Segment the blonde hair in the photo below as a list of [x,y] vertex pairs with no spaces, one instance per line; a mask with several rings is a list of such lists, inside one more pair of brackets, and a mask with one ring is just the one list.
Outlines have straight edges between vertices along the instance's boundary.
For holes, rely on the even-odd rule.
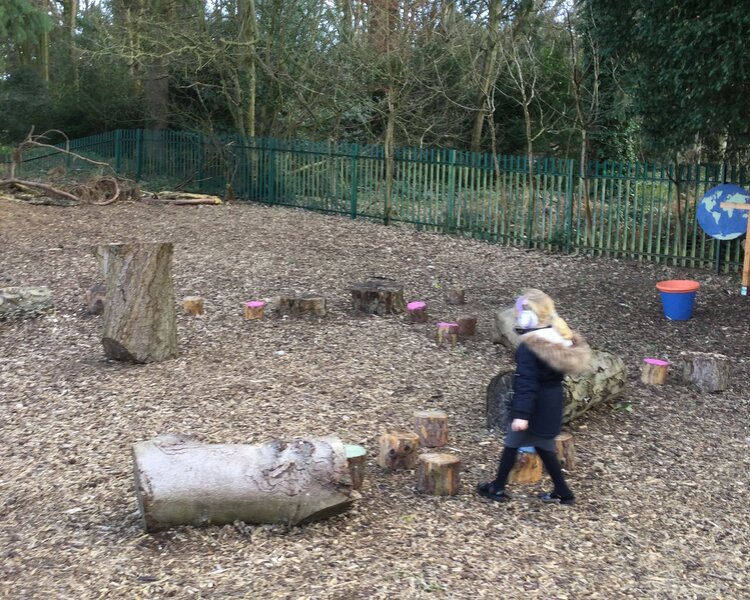
[[524,305],[528,306],[536,315],[541,325],[550,325],[564,338],[570,340],[574,336],[566,321],[557,314],[554,302],[549,296],[540,290],[531,288],[524,290],[522,296]]

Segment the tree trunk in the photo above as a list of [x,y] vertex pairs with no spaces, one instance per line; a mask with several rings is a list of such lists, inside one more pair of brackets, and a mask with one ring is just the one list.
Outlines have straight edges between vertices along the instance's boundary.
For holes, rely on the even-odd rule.
[[276,441],[261,445],[205,444],[176,436],[161,436],[151,440],[135,444],[132,451],[137,499],[145,530],[151,532],[181,525],[217,525],[241,521],[248,523],[281,523],[294,525],[321,519],[343,512],[351,505],[351,478],[347,462],[345,445],[336,438],[299,439],[288,443]]
[[105,276],[107,293],[104,306],[102,342],[106,356],[110,359],[140,363],[154,362],[176,357],[178,353],[174,294],[172,280],[172,259],[173,247],[171,243],[141,243],[98,246],[96,253]]
[[419,456],[417,475],[417,490],[421,493],[438,496],[449,496],[456,495],[460,489],[460,474],[461,462],[458,457],[448,453],[429,453]]
[[353,286],[350,290],[352,294],[352,306],[354,310],[370,314],[376,314],[382,316],[389,314],[399,314],[404,312],[405,306],[403,295],[403,286],[395,281],[382,277],[373,277],[367,281]]
[[0,289],[0,320],[18,320],[36,317],[50,311],[54,308],[51,290],[47,287],[10,287]]

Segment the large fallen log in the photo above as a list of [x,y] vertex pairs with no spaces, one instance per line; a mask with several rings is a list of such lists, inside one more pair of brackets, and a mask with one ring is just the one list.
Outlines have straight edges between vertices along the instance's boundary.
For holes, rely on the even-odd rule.
[[0,289],[0,320],[18,320],[36,317],[52,310],[54,307],[51,290],[47,287],[10,287]]
[[178,436],[167,435],[135,444],[132,450],[137,500],[145,531],[157,531],[180,525],[217,525],[235,522],[297,525],[326,518],[344,512],[352,503],[352,477],[347,460],[347,447],[336,437],[298,439],[290,442],[275,441],[260,445],[224,444],[205,444]]
[[102,342],[105,354],[109,359],[141,363],[155,362],[178,356],[175,303],[172,279],[172,257],[173,247],[171,243],[134,243],[104,245],[97,247],[96,254],[105,277],[106,295],[104,305]]
[[[603,350],[592,348],[591,366],[588,372],[577,376],[566,376],[563,381],[564,397],[564,424],[572,421],[593,407],[617,399],[623,393],[627,379],[627,371],[624,361],[618,356]],[[503,432],[507,426],[507,406],[512,393],[513,372],[504,372],[495,376],[488,384],[486,402],[486,422],[488,429]],[[519,345],[519,338],[515,331],[515,308],[495,312],[493,322],[493,342],[502,344],[513,350]]]

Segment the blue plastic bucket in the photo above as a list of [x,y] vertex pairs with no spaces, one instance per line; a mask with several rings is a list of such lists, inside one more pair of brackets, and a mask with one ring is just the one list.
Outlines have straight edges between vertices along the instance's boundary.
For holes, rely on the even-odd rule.
[[687,320],[692,317],[697,291],[700,286],[698,282],[687,280],[670,280],[668,281],[659,282],[656,286],[660,293],[664,314],[667,319],[672,320]]

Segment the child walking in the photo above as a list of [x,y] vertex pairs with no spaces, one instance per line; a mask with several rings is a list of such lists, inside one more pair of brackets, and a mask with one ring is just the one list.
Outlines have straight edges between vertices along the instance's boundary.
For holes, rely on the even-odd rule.
[[478,494],[493,501],[504,502],[512,498],[504,491],[508,476],[514,465],[519,448],[534,446],[553,482],[553,490],[537,496],[544,502],[575,503],[574,495],[567,485],[557,457],[554,438],[561,432],[563,409],[563,392],[562,381],[565,375],[582,373],[588,366],[591,358],[591,349],[582,337],[570,329],[565,321],[557,315],[553,300],[539,289],[528,289],[516,300],[516,319],[520,343],[516,351],[516,370],[514,375],[512,399],[509,412],[509,420],[496,478],[492,481],[477,485]]

